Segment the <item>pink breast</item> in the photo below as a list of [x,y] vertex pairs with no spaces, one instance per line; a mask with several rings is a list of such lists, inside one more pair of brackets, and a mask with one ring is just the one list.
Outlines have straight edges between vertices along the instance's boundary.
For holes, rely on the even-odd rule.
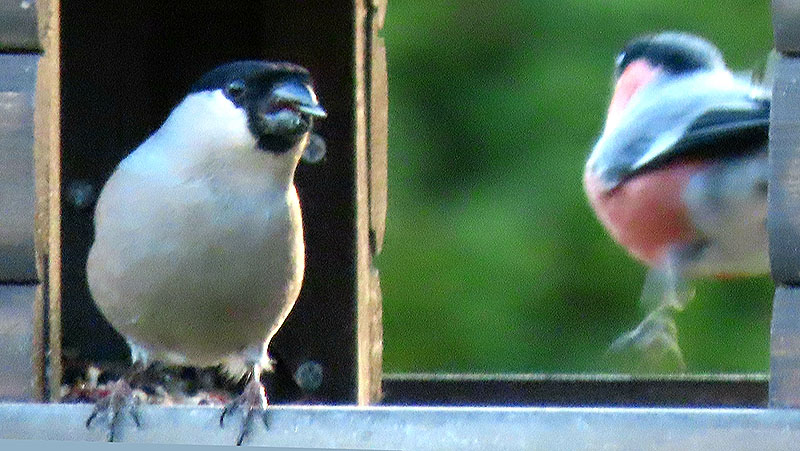
[[617,242],[626,248],[633,256],[651,266],[660,264],[671,244],[687,243],[695,237],[694,228],[691,223],[688,212],[681,198],[682,193],[692,175],[702,169],[707,164],[700,161],[683,161],[639,175],[627,181],[610,193],[605,192],[602,183],[596,175],[587,173],[584,178],[584,186],[591,204],[599,218]]

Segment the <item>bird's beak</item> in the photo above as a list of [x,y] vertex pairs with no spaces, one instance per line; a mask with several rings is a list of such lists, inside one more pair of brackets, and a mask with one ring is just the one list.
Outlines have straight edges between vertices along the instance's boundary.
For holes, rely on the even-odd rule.
[[326,111],[322,108],[317,99],[316,95],[311,87],[305,84],[291,82],[287,82],[278,86],[273,90],[271,98],[275,101],[291,103],[297,106],[297,110],[301,112],[317,118],[325,118],[327,115]]
[[327,115],[326,111],[319,105],[313,105],[299,104],[298,110],[302,112],[318,118],[325,118]]

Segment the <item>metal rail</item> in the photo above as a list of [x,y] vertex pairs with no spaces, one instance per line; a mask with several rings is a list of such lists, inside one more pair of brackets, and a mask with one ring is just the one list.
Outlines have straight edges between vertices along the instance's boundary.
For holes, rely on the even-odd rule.
[[[436,450],[635,449],[683,450],[690,449],[796,449],[800,439],[800,411],[756,409],[551,408],[363,407],[298,407],[280,406],[270,408],[270,430],[257,424],[247,442],[252,445],[285,447],[409,450]],[[135,443],[233,444],[238,426],[233,422],[222,430],[219,426],[220,408],[204,407],[170,407],[144,406],[141,411],[142,429],[136,429],[131,420],[126,423],[120,441]],[[2,404],[0,408],[0,439],[25,439],[103,441],[106,435],[100,423],[87,431],[84,424],[92,406],[84,404],[43,405],[39,404]]]

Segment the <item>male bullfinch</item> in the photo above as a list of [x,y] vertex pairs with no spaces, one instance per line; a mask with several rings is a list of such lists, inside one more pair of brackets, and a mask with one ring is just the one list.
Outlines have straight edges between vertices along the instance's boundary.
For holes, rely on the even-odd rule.
[[769,270],[766,227],[767,185],[767,145],[770,102],[770,88],[733,74],[726,66],[719,49],[704,39],[686,33],[666,32],[634,39],[616,58],[615,86],[603,131],[585,165],[584,186],[591,205],[611,236],[633,256],[651,268],[640,300],[650,314],[637,328],[615,340],[611,350],[633,350],[654,364],[669,356],[680,370],[683,364],[672,315],[683,308],[692,295],[687,279],[710,277],[723,278],[764,274]]

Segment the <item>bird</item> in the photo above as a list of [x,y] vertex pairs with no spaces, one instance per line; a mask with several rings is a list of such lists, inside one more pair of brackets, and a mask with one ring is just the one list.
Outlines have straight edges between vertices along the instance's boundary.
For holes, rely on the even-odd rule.
[[662,361],[672,372],[686,369],[678,342],[674,316],[693,296],[691,280],[706,278],[726,279],[766,274],[769,270],[766,224],[768,177],[767,147],[771,91],[767,81],[736,74],[727,67],[720,50],[705,38],[684,32],[668,31],[642,36],[630,41],[615,59],[614,86],[603,129],[585,164],[583,185],[591,207],[614,240],[649,269],[639,301],[648,313],[641,324],[612,343],[610,350],[615,353],[631,352],[643,359],[643,369],[658,367]]
[[[247,411],[236,443],[241,445],[255,415],[266,410],[268,400],[259,374],[271,365],[267,346],[290,312],[300,292],[304,272],[305,252],[300,204],[293,178],[300,159],[319,161],[325,151],[324,141],[313,132],[314,121],[328,116],[317,97],[309,71],[293,63],[249,60],[224,63],[201,76],[172,110],[161,126],[120,162],[100,192],[94,214],[95,237],[86,262],[87,281],[93,301],[107,321],[127,340],[135,368],[144,368],[155,362],[177,366],[210,367],[220,365],[232,378],[250,377],[241,395],[225,407],[220,418],[221,426],[226,415],[242,406]],[[109,441],[114,441],[115,428],[127,410],[139,424],[129,382],[124,377],[112,385],[111,394],[97,403],[86,425],[103,411],[109,418]]]

